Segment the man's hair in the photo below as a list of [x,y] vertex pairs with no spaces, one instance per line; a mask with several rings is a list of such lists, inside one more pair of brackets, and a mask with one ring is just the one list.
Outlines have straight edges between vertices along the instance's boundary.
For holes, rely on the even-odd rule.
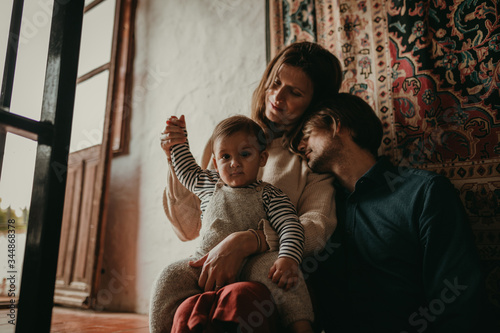
[[240,115],[236,115],[225,119],[218,124],[215,128],[211,137],[211,141],[212,145],[218,140],[222,140],[236,133],[240,132],[244,132],[250,136],[255,138],[255,143],[260,152],[264,151],[267,147],[268,143],[267,137],[264,130],[254,121],[246,116]]
[[[335,95],[330,99],[322,101],[313,109],[317,110],[311,114],[304,123],[302,131],[306,137],[313,128],[333,131],[334,124],[340,123],[341,127],[348,130],[354,142],[360,147],[369,151],[375,157],[377,157],[383,134],[383,130],[382,123],[369,104],[360,97],[346,93],[340,93]],[[296,140],[292,145],[292,149],[297,153],[300,140]]]

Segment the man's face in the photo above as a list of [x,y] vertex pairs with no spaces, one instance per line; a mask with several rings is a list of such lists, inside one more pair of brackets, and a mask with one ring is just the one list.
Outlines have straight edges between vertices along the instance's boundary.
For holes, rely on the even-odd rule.
[[315,172],[322,173],[332,172],[333,164],[338,158],[342,144],[338,137],[334,135],[331,131],[323,129],[313,129],[308,133],[306,134],[299,144],[298,148],[304,155],[310,168]]

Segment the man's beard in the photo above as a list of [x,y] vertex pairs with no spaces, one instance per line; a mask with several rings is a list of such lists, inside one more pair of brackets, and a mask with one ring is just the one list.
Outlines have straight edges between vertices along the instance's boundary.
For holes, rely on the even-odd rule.
[[311,159],[308,163],[310,169],[317,173],[324,173],[331,172],[331,167],[330,158],[324,154],[323,154],[319,156],[319,157]]
[[327,141],[317,156],[314,152],[308,162],[310,169],[317,173],[332,173],[332,169],[333,163],[341,157],[341,152],[342,144],[338,137],[335,137]]

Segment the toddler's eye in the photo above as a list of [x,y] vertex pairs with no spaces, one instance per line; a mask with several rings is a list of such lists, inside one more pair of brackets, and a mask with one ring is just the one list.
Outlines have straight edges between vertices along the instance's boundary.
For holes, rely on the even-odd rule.
[[251,152],[249,151],[243,151],[239,154],[243,157],[247,157],[251,155]]
[[230,155],[228,154],[223,154],[221,157],[221,159],[225,160],[230,159]]

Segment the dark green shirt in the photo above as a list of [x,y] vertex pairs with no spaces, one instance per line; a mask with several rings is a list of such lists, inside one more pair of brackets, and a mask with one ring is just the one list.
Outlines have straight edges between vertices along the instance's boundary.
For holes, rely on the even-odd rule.
[[327,328],[327,332],[472,332],[482,293],[482,282],[479,259],[467,218],[456,191],[447,178],[428,171],[395,167],[384,156],[356,183],[354,192],[350,193],[338,187],[337,202],[338,227],[329,242],[341,243],[326,260],[319,260],[319,268],[312,277],[318,304],[317,312]]

